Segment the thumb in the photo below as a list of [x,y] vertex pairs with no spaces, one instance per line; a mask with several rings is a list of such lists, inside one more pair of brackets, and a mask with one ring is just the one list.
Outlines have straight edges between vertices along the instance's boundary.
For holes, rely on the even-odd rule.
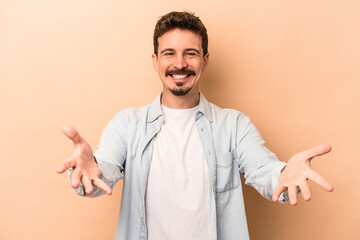
[[82,139],[77,130],[71,126],[69,125],[63,125],[61,129],[62,131],[68,138],[72,140],[74,144],[76,144],[80,143]]

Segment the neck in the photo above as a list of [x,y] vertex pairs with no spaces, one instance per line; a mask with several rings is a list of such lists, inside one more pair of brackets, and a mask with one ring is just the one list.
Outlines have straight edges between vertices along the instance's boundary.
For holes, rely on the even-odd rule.
[[183,96],[177,96],[173,95],[170,91],[167,91],[164,89],[161,99],[161,103],[165,106],[169,108],[182,109],[192,108],[197,106],[199,103],[200,97],[199,93],[197,89],[193,89],[187,94]]

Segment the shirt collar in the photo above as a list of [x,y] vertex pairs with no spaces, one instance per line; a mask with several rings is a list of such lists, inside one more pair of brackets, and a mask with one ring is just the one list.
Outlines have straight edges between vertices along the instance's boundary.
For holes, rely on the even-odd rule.
[[[156,120],[158,118],[163,115],[162,109],[161,106],[161,101],[162,91],[152,103],[151,103],[148,116],[147,118],[147,122],[152,122]],[[198,93],[200,94],[199,107],[198,111],[196,114],[196,119],[197,119],[202,115],[203,115],[211,122],[212,122],[212,118],[210,104],[203,95],[202,93]]]
[[157,97],[151,104],[149,109],[149,113],[147,117],[147,123],[155,121],[158,117],[163,115],[161,105],[161,101],[162,91]]
[[200,96],[199,107],[198,111],[196,115],[196,119],[198,119],[199,118],[201,114],[205,116],[211,123],[212,121],[212,116],[211,111],[210,104],[202,93],[200,93]]

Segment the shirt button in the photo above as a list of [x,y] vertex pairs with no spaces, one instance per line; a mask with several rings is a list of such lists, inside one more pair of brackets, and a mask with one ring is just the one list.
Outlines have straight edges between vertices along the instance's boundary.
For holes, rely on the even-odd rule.
[[144,215],[142,213],[140,217],[141,217],[142,220],[144,217]]

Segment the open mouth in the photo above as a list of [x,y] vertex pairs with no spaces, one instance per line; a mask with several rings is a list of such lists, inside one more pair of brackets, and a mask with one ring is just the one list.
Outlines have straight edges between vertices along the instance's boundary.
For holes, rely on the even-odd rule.
[[195,75],[195,72],[191,70],[179,70],[175,71],[167,71],[166,73],[166,77],[169,76],[171,76],[173,79],[178,80],[182,80],[187,78],[193,75]]
[[181,80],[186,78],[192,75],[193,74],[181,75],[174,75],[176,74],[172,75],[170,74],[171,77],[177,80]]

